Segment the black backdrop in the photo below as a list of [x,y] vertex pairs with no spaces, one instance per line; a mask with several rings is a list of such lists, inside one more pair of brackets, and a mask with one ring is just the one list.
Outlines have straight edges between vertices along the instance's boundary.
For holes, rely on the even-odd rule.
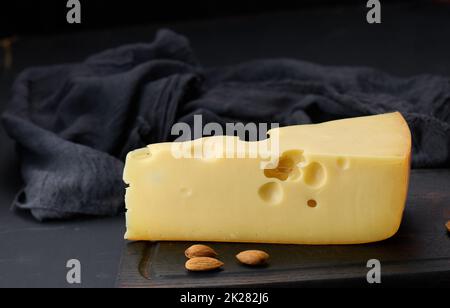
[[[118,1],[106,0],[80,0],[82,7],[82,25],[70,25],[66,23],[67,0],[42,0],[38,1],[28,0],[1,0],[0,5],[0,37],[12,35],[49,33],[62,32],[136,24],[145,24],[160,23],[227,16],[246,15],[285,10],[292,10],[312,6],[333,6],[360,3],[365,6],[366,0],[320,0],[270,1],[244,0],[240,1],[214,0],[207,1],[199,0],[186,1],[170,0],[122,0]],[[388,2],[402,2],[394,0],[381,0],[382,4]],[[411,0],[406,2],[424,2],[432,0]]]

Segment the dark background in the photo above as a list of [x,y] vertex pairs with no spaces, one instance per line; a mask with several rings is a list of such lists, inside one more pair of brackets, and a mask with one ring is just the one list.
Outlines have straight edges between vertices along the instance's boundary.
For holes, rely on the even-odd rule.
[[[11,94],[11,85],[19,73],[27,67],[81,61],[91,54],[124,44],[151,41],[157,28],[168,27],[188,37],[201,63],[205,66],[229,65],[257,58],[294,58],[329,65],[371,66],[395,75],[435,74],[450,76],[450,4],[446,1],[382,1],[382,25],[369,25],[366,21],[366,1],[329,1],[321,0],[273,1],[269,4],[259,1],[132,1],[82,0],[82,25],[70,25],[66,23],[66,0],[17,1],[1,0],[0,5],[0,37],[16,36],[16,40],[12,47],[13,62],[11,68],[5,70],[2,65],[4,53],[0,48],[0,112],[4,110]],[[10,204],[21,184],[19,168],[13,143],[0,127],[0,286],[67,286],[65,262],[74,257],[82,262],[83,286],[113,286],[123,245],[124,217],[86,219],[66,222],[37,223],[27,213],[10,211]]]
[[[164,23],[232,16],[241,16],[259,14],[269,12],[289,11],[315,7],[341,7],[347,5],[360,4],[365,5],[366,1],[356,0],[316,0],[278,1],[259,1],[255,0],[239,1],[222,0],[208,1],[201,0],[191,1],[143,1],[139,0],[123,1],[97,0],[80,0],[83,12],[82,17],[82,24],[78,26],[68,25],[65,18],[67,0],[48,0],[42,1],[20,0],[11,1],[5,0],[0,6],[0,36],[5,36],[13,34],[34,34],[62,32],[70,32],[97,28],[108,28],[120,26],[153,23]],[[381,3],[403,2],[394,0],[385,0]],[[408,2],[430,2],[426,0],[412,0]]]

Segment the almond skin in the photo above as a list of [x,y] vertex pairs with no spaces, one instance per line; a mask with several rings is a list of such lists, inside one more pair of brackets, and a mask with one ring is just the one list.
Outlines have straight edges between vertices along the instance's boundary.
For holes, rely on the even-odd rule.
[[210,271],[218,269],[224,265],[224,263],[214,258],[208,257],[196,257],[189,259],[185,264],[185,266],[187,270],[196,272],[203,271]]
[[248,250],[246,251],[240,252],[236,257],[238,261],[246,265],[255,266],[266,264],[269,258],[269,254],[263,251],[259,250]]
[[218,255],[213,249],[208,246],[200,244],[190,246],[188,249],[185,250],[185,256],[190,259],[196,257],[209,257],[214,258]]

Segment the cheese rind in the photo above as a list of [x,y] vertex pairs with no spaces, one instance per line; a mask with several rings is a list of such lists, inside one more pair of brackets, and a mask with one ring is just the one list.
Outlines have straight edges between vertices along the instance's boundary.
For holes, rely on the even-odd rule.
[[[201,159],[197,158],[175,158],[172,154],[172,143],[153,144],[145,148],[130,152],[127,156],[124,179],[129,186],[126,191],[127,221],[126,239],[159,241],[174,240],[199,241],[248,242],[300,244],[351,244],[372,242],[387,239],[396,233],[400,225],[407,195],[411,141],[410,131],[403,117],[398,113],[379,115],[334,121],[313,125],[300,125],[281,128],[268,132],[271,136],[278,133],[280,154],[277,166],[261,170],[262,159],[258,157]],[[219,136],[184,143],[192,147],[199,143],[222,144],[231,138],[238,142],[235,137]]]

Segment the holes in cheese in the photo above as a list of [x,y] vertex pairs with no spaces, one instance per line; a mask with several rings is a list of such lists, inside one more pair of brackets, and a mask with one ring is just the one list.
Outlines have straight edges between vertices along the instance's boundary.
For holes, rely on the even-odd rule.
[[[174,157],[171,145],[178,143],[159,143],[129,153],[125,164],[124,179],[129,186],[126,191],[127,223],[126,238],[130,240],[166,240],[248,242],[301,244],[352,244],[379,241],[390,237],[396,233],[401,222],[407,194],[411,145],[410,130],[399,112],[380,115],[347,119],[311,125],[301,125],[278,128],[269,132],[270,138],[251,144],[261,146],[277,144],[279,149],[271,167],[261,163],[267,161],[266,157],[249,155],[250,143],[241,142],[245,147],[220,150],[220,145],[237,139],[231,136],[208,137],[207,141],[225,154],[246,154],[214,159]],[[190,149],[192,142],[179,142],[180,148]]]
[[180,190],[181,195],[187,198],[188,196],[189,198],[192,194],[192,189],[185,187],[181,187]]
[[299,150],[292,150],[290,151],[284,152],[278,161],[278,165],[272,169],[265,169],[264,172],[265,176],[269,178],[276,178],[282,181],[284,181],[288,179],[293,180],[297,180],[300,176],[300,171],[298,167],[298,164],[304,161],[303,155],[303,151]]
[[313,162],[304,167],[304,172],[303,179],[306,184],[315,188],[318,188],[322,186],[326,181],[326,171],[324,167],[320,163],[316,162]]
[[317,205],[317,201],[313,199],[309,199],[307,202],[307,205],[312,208],[315,208]]
[[265,184],[259,189],[258,193],[262,200],[270,204],[274,205],[278,204],[282,201],[283,197],[283,189],[280,183],[274,182],[270,182]]
[[349,163],[350,165],[349,159],[345,157],[338,157],[336,163],[337,165],[340,169],[345,170],[349,168]]

